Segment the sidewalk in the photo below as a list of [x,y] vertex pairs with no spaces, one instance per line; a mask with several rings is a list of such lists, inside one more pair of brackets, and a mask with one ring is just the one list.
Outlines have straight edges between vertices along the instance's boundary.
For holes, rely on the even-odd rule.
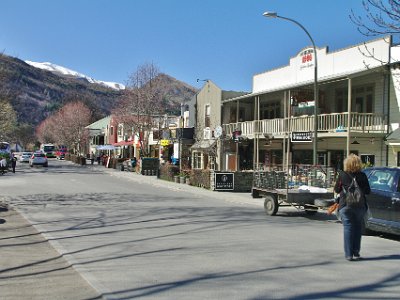
[[35,299],[41,300],[46,299],[52,300],[61,299],[69,299],[73,300],[84,299],[101,299],[101,297],[80,275],[73,267],[69,265],[63,257],[38,233],[34,227],[15,211],[6,207],[0,201],[0,217],[3,221],[0,224],[0,254],[1,258],[0,269],[0,298],[4,300]]

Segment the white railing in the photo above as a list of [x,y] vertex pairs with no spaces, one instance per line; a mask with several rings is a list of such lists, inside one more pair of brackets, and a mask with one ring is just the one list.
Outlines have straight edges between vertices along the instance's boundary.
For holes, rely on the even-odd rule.
[[269,120],[265,120],[255,121],[257,125],[256,128],[258,129],[258,133],[266,133],[274,135],[280,135],[285,132],[286,132],[287,124],[287,120],[283,119],[271,119]]
[[[265,133],[275,135],[281,135],[285,134],[289,131],[291,132],[295,131],[304,132],[314,130],[314,116],[301,116],[297,117],[276,119],[271,119],[256,121],[250,121],[226,124],[222,125],[226,135],[230,136],[233,131],[240,130],[244,136],[254,136],[254,134],[261,134]],[[355,132],[385,133],[387,120],[384,115],[369,113],[350,113],[350,131]],[[331,114],[318,115],[318,132],[339,132],[348,129],[348,113],[335,113]]]

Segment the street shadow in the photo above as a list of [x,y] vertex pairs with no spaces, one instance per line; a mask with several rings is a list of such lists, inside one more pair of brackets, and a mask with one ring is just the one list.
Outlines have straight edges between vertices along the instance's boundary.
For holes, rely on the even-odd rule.
[[[277,299],[295,300],[312,299],[372,299],[370,295],[372,291],[377,293],[384,288],[392,286],[400,286],[400,273],[385,278],[376,282],[369,284],[357,286],[349,288],[341,288],[336,286],[335,290],[327,292],[313,292],[305,294],[297,295],[293,297],[279,298],[274,298]],[[397,299],[399,295],[389,294],[385,295],[387,296],[382,295],[381,299]],[[253,300],[260,299],[268,299],[261,297],[262,298],[256,297],[258,298],[252,298]]]
[[398,254],[394,255],[387,255],[383,256],[369,257],[363,257],[360,261],[360,262],[365,261],[375,261],[392,260],[400,260],[400,255],[396,255]]
[[317,264],[312,264],[289,266],[271,268],[267,268],[259,269],[243,272],[230,272],[210,273],[192,277],[188,279],[168,282],[151,285],[147,285],[142,287],[118,291],[112,293],[104,294],[105,297],[111,296],[115,297],[116,295],[118,299],[130,299],[133,297],[142,297],[155,296],[161,293],[170,291],[170,290],[182,288],[188,286],[204,281],[215,281],[221,279],[234,279],[235,277],[239,277],[251,275],[255,275],[262,276],[262,274],[278,270],[286,270],[301,268],[314,267],[320,265],[319,263]]
[[[197,226],[193,229],[180,232],[173,234],[176,235],[228,227],[230,228],[251,226],[257,223],[263,224],[266,220],[255,208],[231,207],[221,207],[217,210],[214,206],[198,206],[194,207],[185,205],[173,206],[168,206],[169,197],[158,196],[158,201],[165,204],[161,207],[153,204],[155,196],[146,194],[134,194],[127,193],[123,194],[107,193],[90,193],[86,194],[73,194],[69,195],[59,194],[41,194],[17,197],[8,199],[9,202],[23,210],[26,205],[45,209],[48,204],[57,207],[69,206],[75,208],[90,206],[98,206],[99,210],[96,216],[64,216],[55,220],[31,222],[31,225],[49,228],[59,227],[63,229],[43,230],[38,233],[54,236],[48,240],[63,240],[96,235],[100,236],[124,232],[128,233],[148,229],[155,229],[172,227],[176,228],[191,225]],[[129,206],[148,206],[149,203],[153,206],[141,211],[132,211],[128,214],[123,210],[124,205]],[[174,201],[186,201],[187,197],[175,197]],[[101,229],[103,232],[91,233],[86,230]],[[29,233],[28,235],[16,235],[14,238],[21,238],[34,235]],[[0,237],[0,240],[10,240],[14,237]],[[27,246],[38,242],[30,241],[23,244]],[[0,245],[0,247],[12,246],[12,241],[8,244]],[[115,206],[123,207],[116,212]],[[166,236],[157,236],[153,239],[161,238]],[[121,228],[132,225],[133,228]],[[141,226],[136,228],[136,224]],[[109,206],[110,202],[114,205]]]
[[[158,283],[151,285],[146,285],[136,288],[121,290],[115,292],[102,294],[104,297],[112,299],[130,299],[144,297],[151,297],[156,299],[159,296],[170,293],[174,290],[182,289],[189,290],[191,285],[198,285],[209,282],[213,282],[217,285],[219,281],[234,280],[239,281],[247,276],[256,275],[261,281],[264,276],[266,280],[271,280],[269,274],[274,271],[281,270],[299,269],[319,266],[322,264],[307,264],[305,265],[300,265],[271,268],[258,269],[245,272],[230,272],[210,273],[196,276],[183,280]],[[250,297],[245,299],[257,300],[264,299],[290,299],[290,300],[305,299],[370,299],[369,294],[372,291],[378,291],[384,287],[396,285],[400,282],[400,274],[396,274],[382,280],[369,284],[352,288],[347,288],[341,289],[336,287],[334,291],[324,292],[318,292],[299,295],[292,297],[278,298],[272,290],[267,294],[261,294],[254,297]],[[390,296],[386,298],[381,299],[395,299]],[[217,290],[214,295],[218,295]],[[324,263],[325,266],[330,263]],[[365,296],[360,296],[360,294]]]
[[[90,254],[92,250],[107,250],[117,246],[132,250],[125,253],[111,251],[102,256],[89,256],[75,264],[85,266],[106,261],[116,261],[123,258],[150,257],[154,254],[170,254],[179,255],[179,251],[187,250],[184,246],[160,248],[144,251],[136,251],[145,241],[161,241],[171,237],[190,236],[194,233],[203,232],[230,233],[232,229],[249,227],[252,231],[254,226],[263,226],[267,223],[279,223],[279,225],[295,227],[297,223],[311,222],[303,217],[304,212],[285,212],[277,216],[266,216],[259,207],[229,206],[217,202],[213,205],[186,203],[187,196],[176,196],[172,199],[160,193],[155,202],[154,195],[137,192],[135,193],[79,193],[66,195],[60,194],[41,194],[13,198],[9,201],[22,210],[25,205],[47,208],[48,203],[61,212],[68,206],[73,208],[68,213],[53,219],[39,221],[32,224],[44,229],[37,233],[50,236],[49,241],[60,241],[72,239],[96,237],[96,244],[71,251],[66,251],[58,256],[51,258],[0,269],[0,279],[20,278],[42,274],[49,274],[62,269],[74,267],[74,262],[63,268],[55,268],[47,265],[68,255]],[[105,298],[128,299],[140,297],[157,297],[174,290],[188,287],[202,282],[229,279],[243,280],[245,276],[253,275],[270,280],[271,271],[307,268],[317,266],[327,268],[336,261],[325,260],[307,264],[296,264],[266,268],[255,269],[244,272],[224,271],[204,274],[177,281],[170,281],[139,286],[104,294]],[[352,289],[339,289],[329,292],[317,292],[297,296],[289,299],[351,298],[352,293],[373,291],[391,284],[399,284],[399,273],[382,281]],[[21,237],[28,237],[37,234],[22,235],[16,231],[17,235],[8,238],[7,243],[0,247],[27,247],[39,243],[48,242],[45,240],[32,241],[28,238],[22,243],[16,240]],[[372,257],[371,260],[399,260],[400,254],[380,257]],[[126,238],[116,242],[108,240],[108,236],[123,233]],[[98,207],[97,213],[84,215],[84,207]],[[269,299],[274,295],[268,294],[252,299]],[[46,266],[45,270],[33,271],[33,266]],[[156,229],[151,235],[144,235],[143,230]],[[74,210],[82,209],[83,213],[78,216],[73,215]],[[323,215],[319,221],[331,220]],[[158,233],[159,228],[164,229]]]

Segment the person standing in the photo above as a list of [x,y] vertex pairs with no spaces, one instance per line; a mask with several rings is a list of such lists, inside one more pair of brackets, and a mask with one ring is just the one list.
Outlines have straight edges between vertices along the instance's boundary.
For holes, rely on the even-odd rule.
[[11,157],[11,160],[12,172],[15,173],[17,158],[14,154],[14,152]]
[[[357,260],[361,258],[360,254],[362,230],[364,219],[364,217],[368,207],[366,202],[365,195],[370,193],[370,186],[366,174],[362,172],[361,173],[362,165],[361,159],[356,154],[350,154],[344,161],[343,167],[344,171],[340,171],[338,179],[335,184],[334,191],[339,194],[338,200],[339,202],[339,206],[338,210],[340,215],[343,226],[344,238],[344,248],[345,258],[349,261]],[[363,194],[363,203],[359,206],[351,206],[346,203],[345,195],[353,181],[353,178],[355,178],[359,187]]]
[[94,155],[93,150],[90,154],[90,157],[91,165],[95,164],[94,163],[95,157],[95,153]]
[[1,174],[5,174],[7,167],[7,161],[5,157],[2,157],[0,160],[0,168]]

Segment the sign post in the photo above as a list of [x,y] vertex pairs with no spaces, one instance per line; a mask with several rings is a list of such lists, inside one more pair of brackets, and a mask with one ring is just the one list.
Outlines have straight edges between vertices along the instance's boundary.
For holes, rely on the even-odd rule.
[[215,190],[234,190],[234,173],[215,173]]

